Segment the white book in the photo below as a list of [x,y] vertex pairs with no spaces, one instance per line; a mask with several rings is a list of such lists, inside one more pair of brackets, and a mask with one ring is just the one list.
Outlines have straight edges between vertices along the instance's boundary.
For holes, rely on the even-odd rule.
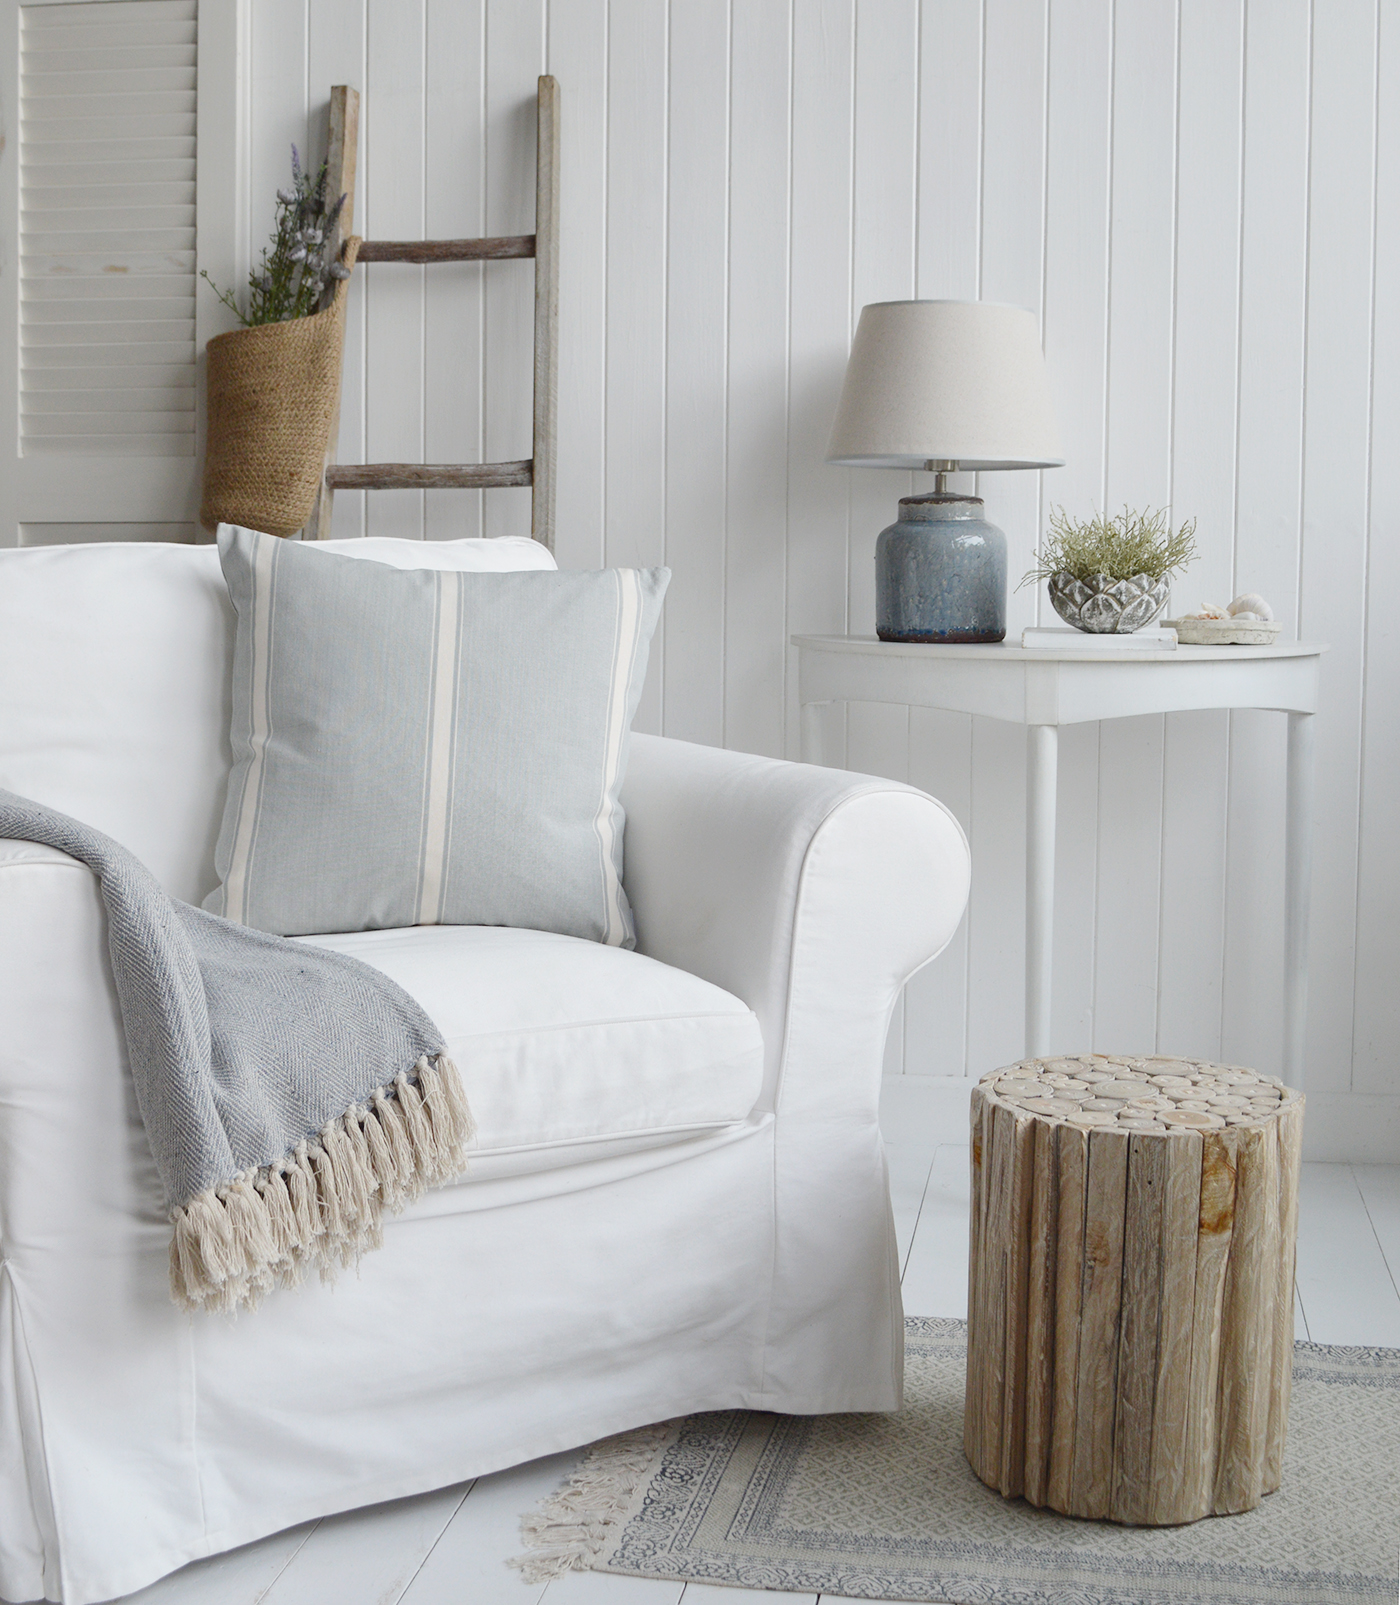
[[1021,646],[1029,650],[1107,652],[1138,651],[1150,652],[1173,651],[1178,647],[1176,630],[1162,626],[1146,626],[1133,633],[1121,634],[1111,633],[1097,634],[1081,631],[1069,626],[1027,628],[1022,631]]

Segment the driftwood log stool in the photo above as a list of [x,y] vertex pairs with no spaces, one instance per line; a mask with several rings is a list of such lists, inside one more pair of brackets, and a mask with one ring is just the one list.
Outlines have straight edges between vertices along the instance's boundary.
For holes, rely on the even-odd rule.
[[1303,1097],[1252,1070],[1179,1059],[1086,1057],[1026,1061],[983,1077],[972,1099],[972,1203],[965,1450],[978,1477],[1004,1494],[1067,1514],[1137,1524],[1172,1524],[1251,1509],[1279,1484],[1289,1400],[1293,1342],[1296,1219]]

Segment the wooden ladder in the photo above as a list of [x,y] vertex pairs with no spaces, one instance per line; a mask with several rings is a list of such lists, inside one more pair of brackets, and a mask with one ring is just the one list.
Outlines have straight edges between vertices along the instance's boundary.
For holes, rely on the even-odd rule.
[[[554,76],[541,75],[537,84],[536,232],[531,235],[443,241],[392,242],[364,240],[359,248],[358,263],[389,262],[427,264],[533,257],[535,263],[532,457],[515,462],[443,465],[394,463],[339,465],[335,461],[339,418],[338,397],[319,500],[301,534],[307,540],[330,538],[334,490],[532,487],[532,537],[553,551],[555,519],[559,244],[559,86]],[[359,96],[355,89],[338,85],[331,90],[327,155],[327,195],[346,197],[331,245],[333,261],[353,227]]]

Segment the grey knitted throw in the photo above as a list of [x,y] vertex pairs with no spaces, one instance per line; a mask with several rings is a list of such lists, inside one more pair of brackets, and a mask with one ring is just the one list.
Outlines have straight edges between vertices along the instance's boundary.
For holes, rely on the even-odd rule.
[[246,928],[171,898],[135,856],[107,835],[52,809],[0,789],[0,837],[32,841],[61,850],[96,872],[107,912],[109,950],[137,1099],[171,1210],[171,1295],[181,1306],[225,1310],[254,1305],[269,1289],[298,1282],[313,1263],[325,1274],[380,1244],[380,1218],[432,1185],[460,1174],[472,1125],[458,1074],[445,1052],[441,1034],[416,1002],[386,976],[352,958]]

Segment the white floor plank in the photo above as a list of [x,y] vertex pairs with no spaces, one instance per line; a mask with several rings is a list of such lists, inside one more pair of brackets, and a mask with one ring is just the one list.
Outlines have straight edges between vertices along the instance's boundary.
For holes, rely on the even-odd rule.
[[884,1078],[880,1109],[880,1120],[889,1170],[891,1198],[900,1268],[905,1266],[923,1201],[934,1154],[938,1143],[934,1130],[937,1117],[936,1103],[928,1085],[930,1077],[900,1075]]
[[[683,1605],[774,1605],[775,1597],[781,1601],[781,1605],[818,1605],[817,1594],[786,1592],[777,1595],[772,1591],[693,1583],[688,1583],[683,1596]],[[628,1605],[627,1601],[620,1597],[616,1605]]]
[[261,1605],[397,1605],[465,1496],[466,1485],[459,1486],[326,1518],[320,1523],[262,1599]]
[[319,1523],[312,1521],[232,1551],[195,1562],[125,1598],[121,1605],[261,1605],[272,1585],[299,1552]]
[[400,1605],[500,1605],[536,1605],[548,1584],[525,1584],[519,1571],[508,1566],[506,1561],[522,1552],[520,1519],[566,1480],[579,1460],[579,1451],[568,1451],[477,1479],[402,1597]]
[[1300,1188],[1297,1280],[1312,1340],[1320,1343],[1400,1346],[1400,1300],[1350,1165],[1313,1162],[1303,1164]]
[[572,1572],[549,1583],[542,1598],[546,1605],[679,1605],[686,1586],[683,1582],[673,1582],[650,1579],[620,1577],[598,1572]]
[[1392,1282],[1400,1297],[1400,1165],[1371,1165],[1353,1164],[1352,1170],[1389,1269]]
[[969,1208],[966,1142],[940,1145],[935,1154],[922,1207],[902,1280],[904,1310],[911,1315],[966,1318]]

